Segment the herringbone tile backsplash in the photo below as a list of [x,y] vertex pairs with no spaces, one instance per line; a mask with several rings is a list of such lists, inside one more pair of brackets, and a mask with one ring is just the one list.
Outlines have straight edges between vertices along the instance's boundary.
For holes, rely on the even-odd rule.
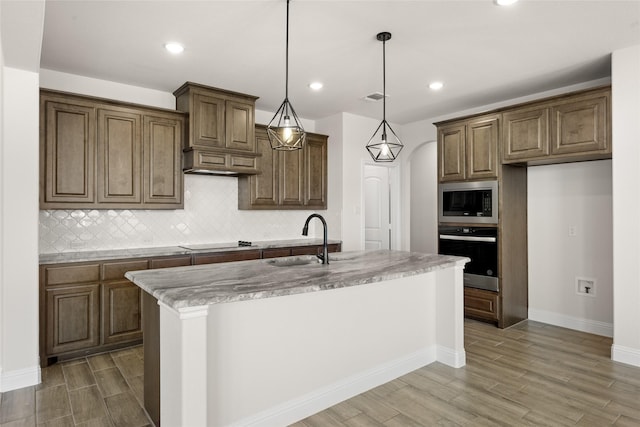
[[185,201],[183,210],[52,210],[40,211],[39,226],[39,252],[43,254],[75,251],[168,246],[187,244],[233,242],[239,240],[259,241],[302,238],[301,229],[310,211],[242,211],[237,209],[237,178],[199,175],[185,175]]

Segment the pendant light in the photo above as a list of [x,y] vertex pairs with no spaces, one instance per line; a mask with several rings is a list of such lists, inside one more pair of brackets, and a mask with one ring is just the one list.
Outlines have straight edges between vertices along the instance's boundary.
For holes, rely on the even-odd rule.
[[273,117],[267,127],[267,133],[272,149],[277,150],[295,150],[303,148],[304,143],[306,138],[306,134],[295,111],[288,98],[288,83],[289,19],[289,0],[287,0],[286,29],[286,63],[285,86],[285,99]]
[[366,147],[375,162],[391,162],[395,160],[404,146],[386,120],[386,65],[385,44],[391,37],[391,33],[387,32],[382,32],[377,34],[376,39],[383,42],[383,119],[367,144]]

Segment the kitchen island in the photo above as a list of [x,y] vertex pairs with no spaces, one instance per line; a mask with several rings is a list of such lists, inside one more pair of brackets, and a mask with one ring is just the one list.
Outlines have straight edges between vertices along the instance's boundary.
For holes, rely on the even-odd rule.
[[128,272],[125,276],[145,291],[143,311],[145,352],[145,407],[155,423],[169,426],[286,425],[435,361],[458,367],[465,365],[463,338],[463,268],[467,258],[395,251],[331,253],[329,264],[319,264],[315,256],[289,257],[211,265]]

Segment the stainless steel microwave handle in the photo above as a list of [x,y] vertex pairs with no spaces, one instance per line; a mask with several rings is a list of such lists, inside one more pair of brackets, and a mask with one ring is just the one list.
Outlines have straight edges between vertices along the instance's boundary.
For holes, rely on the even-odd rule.
[[493,237],[486,237],[470,236],[448,235],[440,234],[438,238],[445,240],[471,241],[480,242],[486,242],[495,243],[497,238]]

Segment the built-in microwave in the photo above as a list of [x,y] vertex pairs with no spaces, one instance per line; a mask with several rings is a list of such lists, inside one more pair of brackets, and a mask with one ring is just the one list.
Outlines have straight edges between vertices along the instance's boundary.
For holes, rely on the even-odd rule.
[[481,181],[446,183],[439,184],[439,219],[440,223],[465,223],[498,224],[498,182],[494,180],[492,181]]

